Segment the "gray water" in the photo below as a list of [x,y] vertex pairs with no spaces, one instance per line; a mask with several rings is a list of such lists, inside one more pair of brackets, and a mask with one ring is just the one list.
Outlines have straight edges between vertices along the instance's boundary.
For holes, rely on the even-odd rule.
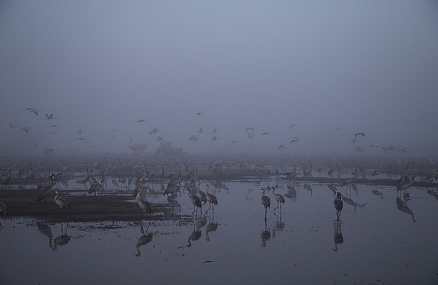
[[[205,215],[191,215],[193,208],[185,191],[177,200],[181,205],[182,218],[163,221],[147,221],[88,223],[68,223],[54,224],[29,218],[7,218],[1,220],[1,282],[5,284],[208,284],[438,284],[438,249],[436,245],[437,229],[438,200],[424,188],[410,188],[407,206],[412,210],[414,217],[398,209],[396,203],[397,195],[403,199],[403,193],[397,193],[394,187],[373,187],[365,185],[357,185],[357,191],[347,188],[340,189],[343,195],[349,195],[357,204],[356,208],[344,202],[341,221],[337,222],[333,201],[333,194],[326,184],[310,184],[311,189],[305,189],[303,183],[293,184],[297,192],[296,200],[287,198],[281,209],[274,210],[276,203],[271,191],[267,194],[271,199],[271,206],[264,220],[264,209],[260,201],[261,187],[270,183],[226,182],[229,191],[211,187],[220,204]],[[275,193],[284,194],[288,191],[283,181]],[[383,193],[383,198],[372,193],[372,189]],[[144,239],[147,243],[139,246],[137,252],[137,243]]]

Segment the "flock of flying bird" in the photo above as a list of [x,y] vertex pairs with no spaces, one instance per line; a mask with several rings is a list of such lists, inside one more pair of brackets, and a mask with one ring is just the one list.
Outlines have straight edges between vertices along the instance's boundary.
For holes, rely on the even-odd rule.
[[[301,137],[298,135],[294,135],[289,142],[281,144],[276,147],[277,151],[288,148],[288,145],[292,145],[301,141]],[[90,148],[98,148],[92,144],[90,140],[80,135],[85,131],[80,129],[75,131],[79,136],[74,140],[78,140],[90,145]],[[188,141],[195,142],[200,140],[199,134],[200,135],[207,133],[202,127],[195,133],[188,137]],[[156,127],[151,130],[146,132],[150,135],[156,135],[155,141],[164,141],[165,139],[163,135],[159,135],[160,129]],[[255,129],[252,127],[244,127],[245,135],[247,140],[256,138]],[[380,149],[386,152],[396,151],[406,152],[409,147],[399,148],[392,146],[384,146]],[[220,140],[218,133],[218,128],[216,127],[210,132],[213,136],[207,140],[212,143]],[[365,132],[356,132],[351,142],[354,144],[359,143],[359,137],[365,137]],[[27,108],[23,110],[35,114],[36,117],[41,111],[35,108]],[[367,149],[360,145],[352,149],[354,152],[359,153]],[[57,119],[52,112],[51,114],[45,114],[45,119],[50,121],[56,119]],[[267,131],[259,133],[259,137],[272,136],[271,132]],[[235,140],[227,141],[224,145],[230,145],[240,142],[236,138]],[[45,154],[52,153],[54,149],[51,147],[46,147],[44,150]],[[116,138],[117,129],[112,127],[112,134],[111,138]],[[133,121],[137,123],[148,123],[147,119],[140,119]],[[20,128],[27,133],[33,128],[26,126]],[[289,130],[296,128],[297,124],[290,124]],[[371,143],[369,149],[378,148],[378,146]],[[200,112],[193,113],[198,116],[205,115],[204,113]],[[10,128],[18,128],[18,125],[10,124]],[[51,128],[57,128],[60,126],[52,123]],[[53,134],[58,133],[58,131],[52,131],[48,134]],[[341,131],[341,128],[336,128],[335,131]],[[132,137],[128,143],[133,143]],[[36,148],[39,145],[35,144]],[[90,133],[94,133],[91,130]]]

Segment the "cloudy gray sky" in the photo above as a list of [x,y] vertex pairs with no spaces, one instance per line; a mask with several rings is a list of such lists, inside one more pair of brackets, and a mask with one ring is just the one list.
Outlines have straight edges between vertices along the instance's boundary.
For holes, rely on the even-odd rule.
[[[262,151],[280,153],[354,153],[354,148],[361,146],[363,153],[383,153],[381,146],[408,147],[411,154],[437,154],[438,136],[436,125],[438,118],[438,2],[432,1],[181,1],[43,1],[13,1],[1,3],[1,141],[3,153],[29,153],[49,147],[58,152],[66,150],[89,151],[126,151],[130,140],[148,144],[148,153],[158,148],[158,135],[189,152],[232,151]],[[356,132],[366,132],[355,143],[351,142]],[[30,107],[40,110],[39,116],[23,110]],[[52,114],[56,119],[46,120],[45,114]],[[160,129],[157,134],[147,134],[154,128]],[[300,140],[294,144],[289,143],[296,135]],[[27,134],[21,128],[26,126],[31,128]],[[188,141],[193,134],[199,141]],[[288,148],[277,150],[281,143]],[[197,133],[201,126],[206,133]],[[214,142],[209,141],[215,136],[220,138]],[[141,123],[134,122],[143,119],[149,122]],[[370,143],[380,147],[371,149]],[[85,130],[80,136],[76,130]]]

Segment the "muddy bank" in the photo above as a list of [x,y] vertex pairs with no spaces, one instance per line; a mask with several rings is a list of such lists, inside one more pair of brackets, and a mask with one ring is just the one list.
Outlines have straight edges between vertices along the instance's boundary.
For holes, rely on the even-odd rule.
[[153,214],[142,216],[142,212],[132,195],[99,195],[95,196],[75,195],[70,195],[65,191],[60,191],[60,195],[67,199],[73,207],[63,211],[53,200],[54,194],[48,197],[46,203],[43,201],[37,202],[39,190],[33,190],[1,190],[1,201],[7,205],[9,217],[29,217],[54,221],[86,222],[105,221],[130,221],[143,219],[146,220],[169,220],[182,218],[175,209],[164,203],[153,203]]

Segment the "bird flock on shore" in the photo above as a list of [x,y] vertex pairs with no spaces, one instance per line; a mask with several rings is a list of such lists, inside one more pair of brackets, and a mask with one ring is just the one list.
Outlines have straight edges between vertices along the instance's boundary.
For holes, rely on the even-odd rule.
[[[166,176],[163,165],[155,168],[155,173],[151,173],[147,167],[143,166],[136,170],[134,176],[135,180],[127,181],[126,177],[120,176],[116,179],[112,179],[112,184],[123,191],[129,189],[128,183],[135,183],[133,196],[142,212],[141,216],[154,214],[154,203],[147,200],[147,196],[151,194],[153,190],[143,185],[153,181],[167,181],[167,186],[162,189],[162,194],[166,196],[170,205],[180,205],[176,199],[186,191],[188,199],[194,208],[191,214],[198,216],[198,211],[202,214],[207,214],[210,210],[214,211],[219,199],[210,191],[211,182],[205,182],[200,179],[198,167],[193,167],[190,171],[187,165],[181,168],[179,173],[173,172]],[[263,173],[257,166],[252,170],[255,177],[268,177],[273,174],[287,181],[287,192],[282,194],[278,193],[278,189],[272,186],[261,188],[261,204],[263,205],[265,219],[272,200],[267,194],[270,190],[277,205],[273,210],[282,211],[282,205],[286,202],[285,198],[296,199],[296,191],[291,183],[299,176],[296,165],[291,165],[291,170],[283,173],[267,171]],[[53,173],[49,170],[47,177],[37,185],[37,201],[47,203],[47,198],[51,198],[61,209],[63,213],[74,206],[63,196],[55,186],[60,183],[68,188],[67,182],[63,180],[65,172],[69,169],[69,165],[64,165],[58,173]],[[357,188],[354,183],[360,174],[364,176],[364,169],[366,165],[357,163],[351,171],[352,177],[343,179],[337,183],[330,184],[334,199],[333,204],[336,211],[336,220],[340,219],[344,203],[354,206],[354,209],[365,206],[351,200],[350,196],[341,194],[337,187]],[[408,189],[414,184],[418,175],[423,181],[430,182],[438,181],[438,172],[429,171],[427,175],[418,174],[408,175],[408,164],[403,175],[395,181],[396,190],[404,193],[403,198],[397,201],[397,208],[414,216],[407,206],[406,201],[409,197]],[[95,172],[87,168],[83,177],[77,180],[89,189],[85,192],[91,196],[96,196],[105,190],[105,181],[104,177],[108,171],[108,167],[103,167],[99,161],[95,166]],[[211,163],[208,167],[209,173],[219,177],[226,175],[228,166],[224,169],[221,162]],[[32,181],[35,177],[35,170],[26,162],[27,169],[22,169],[16,173],[23,180]],[[311,180],[314,162],[304,162],[302,166],[301,180],[307,181]],[[1,184],[7,189],[12,179],[12,167],[2,172]],[[333,166],[328,168],[327,177],[332,179],[335,172],[339,172],[342,167],[342,161],[337,161]],[[376,180],[384,170],[382,166],[369,172],[370,178]],[[9,214],[9,210],[4,202],[0,202],[0,213],[5,216]],[[312,194],[312,187],[306,182],[303,187]],[[383,198],[383,194],[374,188],[372,193]],[[428,192],[438,198],[438,193],[432,190]],[[209,208],[203,212],[203,207],[208,203]],[[228,190],[225,184],[219,186]],[[239,166],[246,167],[242,161]],[[185,170],[187,174],[183,175],[181,170]],[[318,167],[318,173],[322,172]],[[102,177],[96,179],[96,175]]]

